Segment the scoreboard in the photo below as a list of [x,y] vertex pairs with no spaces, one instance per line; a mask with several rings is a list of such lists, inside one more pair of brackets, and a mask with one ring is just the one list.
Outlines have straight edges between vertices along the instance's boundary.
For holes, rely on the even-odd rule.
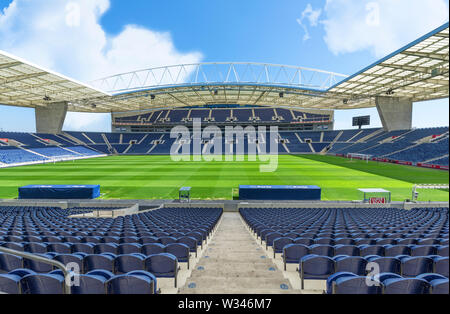
[[357,117],[354,117],[353,120],[353,126],[358,126],[360,129],[362,126],[366,126],[370,125],[370,116],[361,116]]

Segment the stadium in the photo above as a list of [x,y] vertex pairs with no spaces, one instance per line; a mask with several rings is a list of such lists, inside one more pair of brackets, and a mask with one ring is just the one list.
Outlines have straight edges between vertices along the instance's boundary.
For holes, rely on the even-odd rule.
[[[210,62],[154,67],[111,76],[86,84],[27,61],[5,51],[0,51],[0,104],[35,109],[36,132],[0,132],[0,294],[268,294],[448,294],[449,154],[449,127],[412,128],[413,103],[449,98],[449,26],[448,22],[350,76],[312,68],[255,62]],[[65,131],[63,127],[68,112],[111,113],[111,132]],[[354,129],[335,129],[335,111],[376,107],[382,124],[381,128],[372,128],[366,116],[354,117]]]

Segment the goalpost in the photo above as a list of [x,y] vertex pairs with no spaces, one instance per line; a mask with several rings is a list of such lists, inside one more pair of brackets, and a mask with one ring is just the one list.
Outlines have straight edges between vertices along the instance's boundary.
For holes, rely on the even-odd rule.
[[418,200],[419,192],[416,191],[419,189],[435,189],[439,190],[446,189],[448,190],[449,189],[449,185],[447,184],[415,184],[412,191],[412,201],[414,202]]
[[352,162],[354,158],[355,159],[366,161],[368,163],[370,159],[371,161],[372,155],[364,154],[352,153],[348,153],[347,156]]

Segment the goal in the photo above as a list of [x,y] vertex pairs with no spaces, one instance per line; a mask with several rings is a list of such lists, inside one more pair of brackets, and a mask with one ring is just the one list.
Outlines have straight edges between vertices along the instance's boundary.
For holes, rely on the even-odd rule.
[[447,184],[415,184],[412,191],[412,201],[415,202],[418,200],[419,194],[418,189],[428,189],[443,190],[447,190],[449,189],[449,185]]
[[348,153],[347,156],[352,162],[354,160],[352,159],[362,160],[367,162],[367,163],[372,159],[372,155],[362,154],[352,153]]

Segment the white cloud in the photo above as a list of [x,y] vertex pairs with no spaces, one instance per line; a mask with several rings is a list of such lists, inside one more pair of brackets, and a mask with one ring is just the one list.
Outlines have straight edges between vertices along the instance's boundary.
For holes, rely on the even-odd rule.
[[370,50],[378,57],[384,56],[448,21],[449,16],[448,9],[448,0],[369,0],[327,0],[324,10],[325,19],[318,23],[323,25],[326,33],[324,40],[333,54],[350,53],[363,50]]
[[[82,81],[87,82],[106,76],[123,72],[158,66],[185,63],[195,63],[201,61],[202,57],[201,53],[195,52],[184,53],[177,50],[169,33],[156,32],[136,25],[125,25],[123,31],[116,35],[108,35],[100,24],[101,17],[109,8],[110,0],[13,0],[11,4],[0,13],[0,49],[4,50],[37,64]],[[66,125],[72,128],[97,127],[100,123],[106,125],[107,121],[103,118],[102,122],[95,118],[83,116],[83,122],[70,117],[82,116],[69,114]]]
[[304,22],[305,19],[307,19],[311,27],[314,27],[318,25],[319,18],[322,12],[322,9],[314,10],[311,5],[312,4],[308,4],[304,11],[302,13],[301,18],[297,19],[297,23],[303,28],[305,33],[303,39],[305,41],[311,38],[309,32],[307,25]]

